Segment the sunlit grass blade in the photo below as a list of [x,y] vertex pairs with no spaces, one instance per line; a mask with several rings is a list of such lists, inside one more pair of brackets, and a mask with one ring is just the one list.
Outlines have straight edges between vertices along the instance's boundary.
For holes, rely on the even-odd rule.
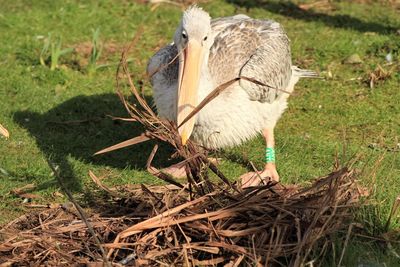
[[106,66],[104,65],[98,66],[98,61],[101,56],[103,48],[103,46],[99,39],[100,35],[100,28],[98,28],[93,32],[92,41],[92,47],[91,51],[87,68],[87,70],[89,74],[93,74],[98,68]]

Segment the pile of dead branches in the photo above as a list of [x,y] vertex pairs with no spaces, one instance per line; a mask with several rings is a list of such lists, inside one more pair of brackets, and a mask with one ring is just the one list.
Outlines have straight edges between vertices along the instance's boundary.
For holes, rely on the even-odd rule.
[[[0,264],[59,266],[95,262],[108,265],[161,266],[189,266],[206,265],[217,266],[266,265],[300,266],[311,260],[321,260],[332,244],[332,236],[343,229],[346,233],[352,219],[353,208],[357,207],[361,195],[355,182],[354,172],[346,168],[338,169],[327,176],[316,179],[312,185],[304,188],[296,187],[286,188],[277,182],[242,190],[228,180],[217,167],[207,159],[207,151],[190,141],[183,147],[177,132],[178,125],[159,119],[136,89],[126,61],[129,48],[123,53],[117,79],[119,96],[131,116],[127,120],[142,124],[146,130],[142,135],[100,151],[102,153],[154,139],[160,142],[166,142],[175,148],[175,156],[184,160],[188,179],[185,183],[175,180],[151,165],[158,146],[154,147],[146,166],[150,172],[169,184],[161,187],[147,187],[143,185],[136,189],[109,189],[91,172],[92,179],[107,195],[107,205],[102,212],[92,211],[87,216],[64,187],[74,206],[62,205],[26,214],[5,226],[0,233]],[[192,116],[235,80],[222,85],[215,89],[186,119]],[[129,87],[136,99],[135,103],[128,102],[122,92],[123,87]],[[220,182],[211,181],[209,171],[220,178]],[[53,167],[56,176],[62,175]]]
[[[144,187],[135,190],[112,192],[125,197],[112,197],[114,210],[109,210],[107,214],[92,214],[87,219],[99,238],[106,253],[109,264],[138,266],[171,265],[185,266],[210,265],[235,266],[257,264],[265,265],[276,263],[285,266],[299,266],[310,260],[320,260],[332,244],[331,235],[341,230],[346,231],[351,223],[353,208],[357,205],[360,195],[354,180],[353,172],[345,168],[316,180],[313,185],[307,188],[286,188],[277,184],[271,184],[241,192],[221,190],[217,190],[192,200],[186,185],[183,189],[174,186]],[[103,262],[102,254],[83,220],[79,216],[73,206],[63,205],[25,215],[10,223],[1,230],[3,241],[0,247],[0,252],[9,264],[45,264],[53,266],[67,265],[75,263]]]

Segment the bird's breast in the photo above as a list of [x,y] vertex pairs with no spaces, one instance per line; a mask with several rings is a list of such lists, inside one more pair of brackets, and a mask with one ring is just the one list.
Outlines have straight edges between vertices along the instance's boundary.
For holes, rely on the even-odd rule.
[[[202,108],[197,115],[196,121],[192,137],[195,141],[206,147],[213,149],[235,146],[257,135],[265,127],[266,123],[270,117],[269,114],[273,114],[272,110],[279,108],[276,104],[261,103],[257,101],[251,101],[248,97],[247,93],[237,84],[228,88]],[[207,96],[201,95],[202,100]]]

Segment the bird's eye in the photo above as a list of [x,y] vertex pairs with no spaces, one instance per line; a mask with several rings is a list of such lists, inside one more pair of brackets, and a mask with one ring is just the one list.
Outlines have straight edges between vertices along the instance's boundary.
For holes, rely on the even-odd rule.
[[206,35],[203,39],[203,41],[206,41],[208,37]]
[[187,38],[187,34],[184,32],[182,32],[182,38],[185,39]]

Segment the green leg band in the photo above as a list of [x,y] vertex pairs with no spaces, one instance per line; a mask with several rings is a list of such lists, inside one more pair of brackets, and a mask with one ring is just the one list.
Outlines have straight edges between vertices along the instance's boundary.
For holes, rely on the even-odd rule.
[[274,148],[270,148],[268,146],[266,149],[266,163],[275,163],[275,152]]

